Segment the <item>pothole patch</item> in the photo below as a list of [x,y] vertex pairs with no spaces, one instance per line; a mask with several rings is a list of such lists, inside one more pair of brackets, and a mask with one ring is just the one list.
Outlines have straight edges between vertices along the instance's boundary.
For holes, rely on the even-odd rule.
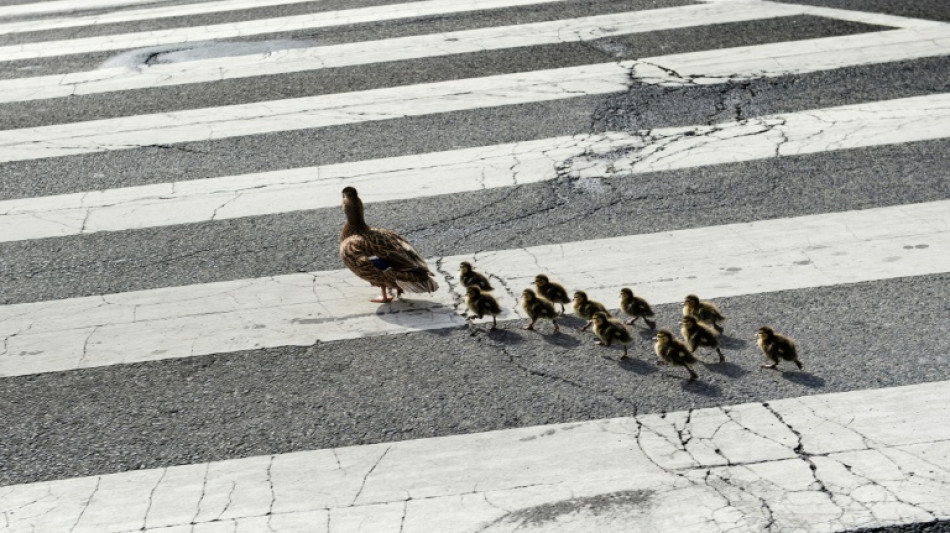
[[317,46],[318,42],[306,40],[273,40],[269,41],[238,42],[226,41],[204,41],[147,47],[124,52],[110,58],[103,63],[99,68],[121,68],[138,69],[152,65],[181,63],[185,62],[246,55],[279,52],[277,51]]

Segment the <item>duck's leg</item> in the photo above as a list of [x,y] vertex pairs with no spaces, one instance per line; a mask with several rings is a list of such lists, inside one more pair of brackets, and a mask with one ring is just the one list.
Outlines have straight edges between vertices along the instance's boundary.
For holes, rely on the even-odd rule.
[[698,374],[688,365],[684,365],[685,367],[689,372],[689,378],[687,381],[691,382],[696,380],[698,378]]
[[386,286],[381,286],[381,297],[372,299],[371,298],[370,302],[377,303],[388,303],[392,302],[393,298],[388,295]]

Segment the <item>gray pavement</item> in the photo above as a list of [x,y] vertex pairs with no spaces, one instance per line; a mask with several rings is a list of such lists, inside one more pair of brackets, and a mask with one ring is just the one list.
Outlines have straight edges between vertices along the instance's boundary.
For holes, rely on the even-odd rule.
[[[939,140],[638,175],[632,178],[584,179],[564,177],[550,182],[428,198],[373,204],[367,208],[371,224],[397,229],[428,257],[638,234],[938,200],[950,197],[950,182],[946,174],[950,161],[949,141]],[[185,225],[27,241],[0,243],[0,275],[5,286],[0,301],[9,304],[293,273],[340,268],[337,239],[344,218],[339,207]]]
[[[950,379],[950,341],[944,333],[950,309],[950,274],[934,275],[716,299],[726,316],[725,364],[701,352],[700,381],[687,384],[684,373],[655,366],[650,331],[635,328],[630,361],[619,362],[620,350],[594,346],[592,335],[571,330],[581,322],[568,316],[561,335],[522,331],[523,321],[504,321],[494,333],[475,326],[0,379],[0,486],[261,455],[752,402]],[[697,125],[833,106],[950,92],[950,57],[940,57],[717,85],[674,88],[635,84],[622,94],[424,116],[292,132],[0,164],[0,199],[4,200],[378,158],[583,133]],[[950,199],[948,140],[936,140],[595,180],[564,177],[545,183],[369,205],[370,222],[401,231],[429,257]],[[0,244],[0,305],[340,268],[336,241],[343,218],[335,208],[194,224]],[[805,16],[640,34],[579,44],[564,44],[133,92],[0,105],[0,128],[10,129],[579,65],[691,51],[878,31],[878,27]],[[680,0],[646,1],[574,0],[541,6],[248,37],[236,41],[331,44],[688,4]],[[0,45],[233,21],[389,3],[378,0],[331,0],[207,16],[0,36]],[[762,371],[753,332],[761,324],[772,324],[799,340],[805,370]],[[950,4],[940,0],[798,0],[802,3],[950,21]],[[0,79],[93,69],[127,51],[0,63]],[[860,531],[864,533],[935,533],[950,531],[946,521]],[[678,304],[655,306],[661,327],[674,327],[680,312]]]

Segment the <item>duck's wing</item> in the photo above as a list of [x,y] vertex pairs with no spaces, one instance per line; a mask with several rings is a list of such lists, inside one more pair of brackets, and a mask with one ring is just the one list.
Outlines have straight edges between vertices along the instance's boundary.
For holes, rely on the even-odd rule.
[[341,259],[346,267],[359,277],[367,281],[373,285],[383,287],[396,286],[383,269],[377,267],[371,258],[373,256],[372,247],[363,234],[350,235],[340,243],[339,254]]
[[377,285],[396,286],[408,292],[434,292],[438,287],[425,261],[404,238],[390,230],[374,228],[369,231],[348,237],[340,244],[340,255],[345,264],[359,276]]

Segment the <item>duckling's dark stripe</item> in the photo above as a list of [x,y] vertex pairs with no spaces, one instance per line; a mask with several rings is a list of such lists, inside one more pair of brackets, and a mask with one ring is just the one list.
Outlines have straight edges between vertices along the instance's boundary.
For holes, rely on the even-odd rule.
[[585,133],[629,129],[635,130],[706,123],[710,120],[734,120],[737,114],[746,117],[944,92],[946,81],[942,74],[950,70],[950,57],[844,69],[723,86],[700,86],[677,89],[640,84],[623,97],[582,97],[567,100],[464,111],[359,124],[126,150],[115,153],[97,153],[18,162],[0,165],[0,199],[20,198],[265,171],[420,153]]
[[[630,361],[619,363],[622,348],[594,346],[594,335],[573,331],[584,322],[569,314],[560,320],[563,335],[549,336],[550,324],[539,323],[540,333],[520,330],[526,321],[502,321],[496,333],[485,332],[487,326],[323,343],[310,347],[289,347],[0,379],[4,431],[0,455],[0,485],[5,485],[243,457],[564,422],[673,411],[834,392],[894,386],[950,379],[950,342],[945,332],[947,274],[857,284],[715,299],[728,318],[723,345],[726,363],[719,365],[714,351],[699,350],[698,383],[685,385],[686,370],[656,367],[651,331],[642,325],[631,328]],[[766,361],[755,345],[756,329],[767,324],[799,343],[803,372],[784,361],[776,372],[758,369]],[[656,305],[658,328],[678,329],[680,305]]]

